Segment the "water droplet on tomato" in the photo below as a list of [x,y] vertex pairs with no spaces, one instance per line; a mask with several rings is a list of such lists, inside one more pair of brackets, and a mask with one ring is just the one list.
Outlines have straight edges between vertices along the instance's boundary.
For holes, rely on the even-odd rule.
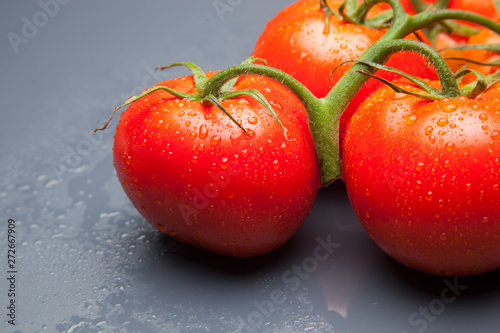
[[248,136],[249,137],[255,137],[256,133],[256,132],[250,129],[246,129]]
[[412,115],[410,116],[405,119],[405,123],[410,126],[416,123],[417,119],[416,115]]
[[348,46],[346,43],[341,43],[340,45],[340,49],[345,50],[349,47]]
[[445,233],[442,233],[440,237],[441,240],[444,241],[448,238],[447,237]]
[[426,127],[425,131],[425,135],[428,136],[433,132],[433,127],[431,126],[427,126],[429,127]]
[[202,124],[199,129],[199,135],[198,133],[199,138],[203,140],[204,139],[208,136],[208,130],[205,124]]
[[257,124],[258,120],[259,119],[255,116],[251,116],[247,118],[248,123],[251,124]]
[[433,197],[433,195],[432,191],[430,191],[426,194],[425,198],[427,201],[431,201]]
[[500,131],[496,130],[494,130],[491,135],[490,137],[494,140],[500,140]]
[[221,137],[219,135],[215,135],[210,139],[210,143],[214,146],[218,145],[221,141]]
[[230,139],[233,145],[237,146],[241,140],[242,140],[244,135],[245,135],[243,131],[239,130],[235,131],[233,131],[230,136]]
[[185,111],[182,111],[182,110],[178,112],[178,116],[181,117],[185,114]]
[[221,161],[220,166],[222,169],[227,169],[228,165],[228,163],[229,159],[226,157],[222,157]]
[[188,127],[191,125],[191,121],[188,120],[185,122],[185,126]]
[[445,145],[445,149],[450,152],[454,150],[455,148],[455,144],[453,142],[449,142]]
[[478,111],[479,110],[479,106],[477,105],[473,105],[472,108],[474,111]]
[[453,104],[449,104],[451,105],[447,105],[444,109],[444,112],[451,113],[449,112],[453,112],[457,110],[457,106]]
[[438,126],[443,127],[447,125],[448,125],[449,121],[448,118],[442,118],[438,120],[437,124]]
[[191,140],[195,140],[197,136],[197,133],[195,132],[191,132],[189,136],[189,137]]
[[198,150],[200,151],[204,151],[205,147],[205,146],[202,142],[200,145],[199,143]]
[[163,225],[159,224],[158,225],[157,223],[156,228],[160,233],[165,233],[166,229]]
[[436,138],[435,136],[431,134],[429,137],[429,141],[432,145],[433,144],[436,142]]
[[273,163],[273,167],[275,170],[279,169],[280,165],[279,166],[279,162],[278,160],[274,160]]
[[483,121],[487,121],[489,118],[487,114],[486,113],[482,113],[479,117],[479,119]]
[[193,111],[191,111],[188,113],[189,114],[187,115],[192,117],[197,115],[197,112]]

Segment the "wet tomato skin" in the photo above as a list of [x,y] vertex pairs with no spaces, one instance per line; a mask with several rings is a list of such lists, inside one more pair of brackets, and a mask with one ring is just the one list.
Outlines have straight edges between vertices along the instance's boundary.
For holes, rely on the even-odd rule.
[[480,274],[500,268],[500,120],[500,103],[498,96],[500,89],[496,86],[474,100],[463,97],[438,101],[427,101],[414,97],[398,94],[387,88],[378,89],[356,112],[347,127],[343,143],[343,177],[351,203],[359,219],[375,242],[388,254],[401,263],[421,271],[444,276],[463,276]]
[[[325,20],[324,13],[317,0],[300,0],[285,8],[267,23],[265,29],[259,37],[253,52],[254,56],[267,60],[267,64],[290,74],[307,87],[316,97],[324,97],[352,65],[349,64],[339,67],[343,62],[357,60],[370,46],[384,35],[385,30],[345,22],[330,14],[328,29],[325,30]],[[387,64],[416,76],[424,78],[436,78],[435,72],[423,56],[415,53],[403,52],[391,56]],[[350,104],[358,105],[368,94],[381,84],[375,80],[369,80]],[[327,3],[334,10],[338,10],[343,0],[332,0]],[[384,10],[379,6],[370,10],[370,15],[376,15]],[[388,79],[396,78],[397,74],[387,73],[378,73]],[[409,39],[417,39],[412,34]]]
[[[224,101],[223,105],[247,131],[248,136],[217,107],[177,98],[163,90],[156,91],[131,104],[121,116],[116,132],[113,151],[115,168],[120,182],[127,195],[144,218],[159,230],[179,240],[223,255],[245,257],[263,254],[273,250],[285,243],[297,230],[309,213],[319,187],[319,175],[315,152],[304,109],[297,99],[279,83],[261,77],[250,76],[240,79],[235,89],[256,89],[266,96],[288,131],[289,142],[278,125],[263,106],[248,96]],[[192,76],[165,81],[159,84],[187,93],[195,92]]]

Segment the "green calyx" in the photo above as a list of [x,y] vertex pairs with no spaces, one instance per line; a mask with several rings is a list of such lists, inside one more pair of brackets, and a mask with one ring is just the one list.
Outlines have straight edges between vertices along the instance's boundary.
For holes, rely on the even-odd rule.
[[[176,62],[169,65],[156,67],[155,70],[163,70],[177,66],[185,66],[191,71],[195,85],[196,93],[192,94],[184,93],[175,90],[165,86],[155,86],[142,92],[141,94],[131,97],[124,103],[116,108],[107,122],[102,127],[94,129],[94,134],[99,130],[104,130],[112,119],[118,110],[144,97],[157,90],[164,90],[177,97],[182,99],[186,99],[199,102],[205,105],[215,105],[239,127],[245,134],[249,135],[245,128],[224,108],[221,102],[224,100],[245,96],[252,97],[266,108],[273,118],[280,126],[286,139],[288,140],[287,134],[287,130],[277,116],[272,107],[265,97],[258,91],[254,89],[248,89],[233,91],[238,78],[234,78],[226,83],[217,90],[207,90],[206,87],[210,85],[210,80],[199,66],[190,62]],[[241,65],[248,64],[258,61],[263,62],[263,60],[253,57],[248,57]]]
[[347,23],[349,23],[371,27],[377,29],[382,29],[387,28],[391,25],[393,18],[393,12],[389,10],[375,16],[371,18],[367,18],[367,15],[371,7],[366,5],[366,0],[360,3],[356,0],[347,0],[340,5],[338,11],[333,10],[328,4],[328,0],[320,0],[320,6],[325,14],[325,28],[324,33],[329,34],[329,22],[330,16],[334,16]]

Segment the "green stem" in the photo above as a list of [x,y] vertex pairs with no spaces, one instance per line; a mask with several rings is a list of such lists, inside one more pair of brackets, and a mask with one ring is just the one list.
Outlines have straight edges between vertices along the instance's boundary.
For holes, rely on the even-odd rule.
[[271,67],[251,64],[245,64],[232,67],[221,71],[209,79],[201,96],[217,95],[221,87],[230,79],[243,75],[262,75],[278,81],[290,90],[293,94],[297,96],[304,106],[307,112],[309,126],[315,146],[321,177],[321,182],[322,186],[326,186],[332,182],[340,176],[339,149],[338,141],[333,139],[334,133],[331,126],[327,126],[332,122],[332,113],[324,111],[329,109],[325,104],[324,99],[318,99],[304,86],[298,81],[288,74]]

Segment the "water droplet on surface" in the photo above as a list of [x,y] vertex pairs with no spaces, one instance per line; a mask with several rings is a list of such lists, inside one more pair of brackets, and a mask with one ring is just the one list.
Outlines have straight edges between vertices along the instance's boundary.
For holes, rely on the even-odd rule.
[[228,165],[228,161],[230,160],[226,157],[222,157],[220,167],[223,169],[227,169]]
[[448,125],[449,121],[448,118],[442,118],[438,120],[437,124],[438,126],[443,127],[447,125]]
[[479,117],[479,119],[483,121],[487,121],[489,118],[487,114],[486,113],[482,113]]
[[221,141],[221,137],[219,135],[215,135],[210,139],[210,143],[215,146],[219,144]]
[[450,152],[454,150],[455,148],[455,144],[451,142],[449,142],[445,145],[445,149]]
[[189,137],[191,140],[195,140],[197,137],[197,133],[195,132],[191,132],[189,136]]
[[433,127],[431,126],[427,126],[429,127],[426,127],[425,131],[425,135],[428,136],[433,132]]
[[450,113],[455,111],[457,110],[457,106],[453,104],[449,104],[451,105],[447,105],[444,109],[444,112]]
[[500,131],[496,130],[494,130],[491,135],[490,137],[494,140],[500,140]]
[[278,160],[274,160],[273,163],[273,167],[275,170],[279,169],[280,165],[279,167],[279,162]]
[[417,119],[418,118],[414,115],[412,115],[410,116],[405,119],[405,123],[410,126],[416,123]]
[[208,130],[205,124],[202,124],[199,129],[199,132],[198,137],[203,140],[204,139],[208,136]]
[[258,120],[259,119],[255,116],[251,116],[247,118],[248,123],[251,124],[257,124]]

